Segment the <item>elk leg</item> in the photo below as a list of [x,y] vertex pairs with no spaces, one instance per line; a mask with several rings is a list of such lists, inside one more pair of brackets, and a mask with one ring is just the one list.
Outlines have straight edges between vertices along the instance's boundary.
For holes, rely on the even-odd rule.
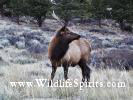
[[85,82],[85,72],[83,68],[81,68],[82,72],[82,82]]
[[53,81],[55,74],[57,67],[56,66],[52,66],[52,71],[51,75],[50,84],[51,86],[51,81]]
[[68,78],[68,66],[66,65],[63,66],[64,70],[64,77],[66,81]]
[[90,80],[90,73],[91,71],[89,67],[87,66],[86,61],[81,60],[79,63],[79,67],[80,66],[82,71],[83,79],[82,79],[84,83],[84,81],[86,77],[88,83]]
[[86,74],[87,82],[91,81],[90,80],[90,76],[91,70],[86,64],[86,72],[87,70]]
[[84,67],[81,61],[79,64],[79,65],[81,69],[82,73],[82,82],[86,81],[85,80],[85,72]]

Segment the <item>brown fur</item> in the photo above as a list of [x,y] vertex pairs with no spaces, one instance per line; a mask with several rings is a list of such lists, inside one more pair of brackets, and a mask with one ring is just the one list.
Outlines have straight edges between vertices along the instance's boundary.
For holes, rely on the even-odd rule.
[[70,64],[78,64],[81,59],[87,62],[88,61],[90,56],[89,57],[90,53],[90,49],[91,50],[89,46],[89,42],[83,38],[80,38],[80,39],[72,41],[69,45],[69,48],[65,55],[62,59],[62,61],[66,61],[65,60]]
[[[90,58],[90,54],[91,50],[89,42],[85,39],[84,38],[80,38],[79,35],[74,33],[74,34],[70,32],[67,28],[62,28],[52,39],[49,45],[48,50],[48,56],[51,62],[52,66],[51,80],[53,79],[57,68],[58,67],[62,65],[63,65],[64,71],[64,76],[66,80],[67,78],[68,68],[70,65],[75,66],[75,65],[79,65],[82,71],[83,78],[82,80],[84,81],[86,76],[87,80],[88,81],[89,81],[90,75],[90,69],[87,65],[87,63]],[[67,41],[69,40],[69,42],[65,42]],[[64,51],[64,52],[61,51],[65,50]],[[61,46],[58,46],[59,45]],[[58,57],[59,56],[61,57]]]

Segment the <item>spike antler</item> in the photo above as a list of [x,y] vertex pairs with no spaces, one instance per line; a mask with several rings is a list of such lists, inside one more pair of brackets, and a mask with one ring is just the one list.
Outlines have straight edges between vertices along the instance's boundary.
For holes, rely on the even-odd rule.
[[[52,17],[58,21],[61,25],[62,26],[66,27],[68,25],[60,19],[55,13],[55,11],[53,9],[52,16]],[[54,0],[50,0],[52,4],[57,5]]]
[[52,4],[53,4],[57,5],[56,4],[54,0],[50,0]]
[[64,25],[60,18],[56,15],[54,9],[52,13],[53,18],[57,20],[61,25],[61,26],[65,26]]

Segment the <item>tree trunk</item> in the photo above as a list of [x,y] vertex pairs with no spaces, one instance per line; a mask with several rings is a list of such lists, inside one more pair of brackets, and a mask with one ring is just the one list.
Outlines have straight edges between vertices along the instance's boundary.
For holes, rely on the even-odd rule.
[[20,25],[20,16],[18,14],[17,19],[17,24]]
[[70,20],[66,18],[64,21],[64,26],[68,26],[69,21]]
[[128,24],[122,20],[120,22],[120,28],[123,32],[124,31],[132,32],[132,26],[129,24]]
[[43,16],[39,16],[38,18],[37,16],[37,22],[39,27],[42,27],[43,22],[42,17]]
[[120,27],[120,28],[123,32],[124,30],[124,24],[123,20],[121,20],[119,21]]
[[0,9],[1,16],[3,17],[4,15],[4,10],[2,6]]
[[101,21],[100,17],[98,20],[98,25],[101,29],[102,28]]
[[80,23],[84,24],[83,18],[80,18]]

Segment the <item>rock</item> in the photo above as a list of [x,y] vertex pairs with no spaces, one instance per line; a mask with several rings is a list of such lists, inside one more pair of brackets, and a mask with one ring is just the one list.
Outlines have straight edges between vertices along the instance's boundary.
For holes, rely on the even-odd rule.
[[[128,70],[133,68],[133,50],[126,49],[122,49],[110,48],[112,49],[108,49],[96,51],[92,53],[92,63],[95,67],[96,65],[96,68],[102,68],[100,67],[105,68],[111,68],[123,70],[124,69]],[[104,66],[101,66],[102,63]]]
[[15,46],[19,49],[24,49],[25,47],[25,42],[19,41],[17,42],[16,42]]

